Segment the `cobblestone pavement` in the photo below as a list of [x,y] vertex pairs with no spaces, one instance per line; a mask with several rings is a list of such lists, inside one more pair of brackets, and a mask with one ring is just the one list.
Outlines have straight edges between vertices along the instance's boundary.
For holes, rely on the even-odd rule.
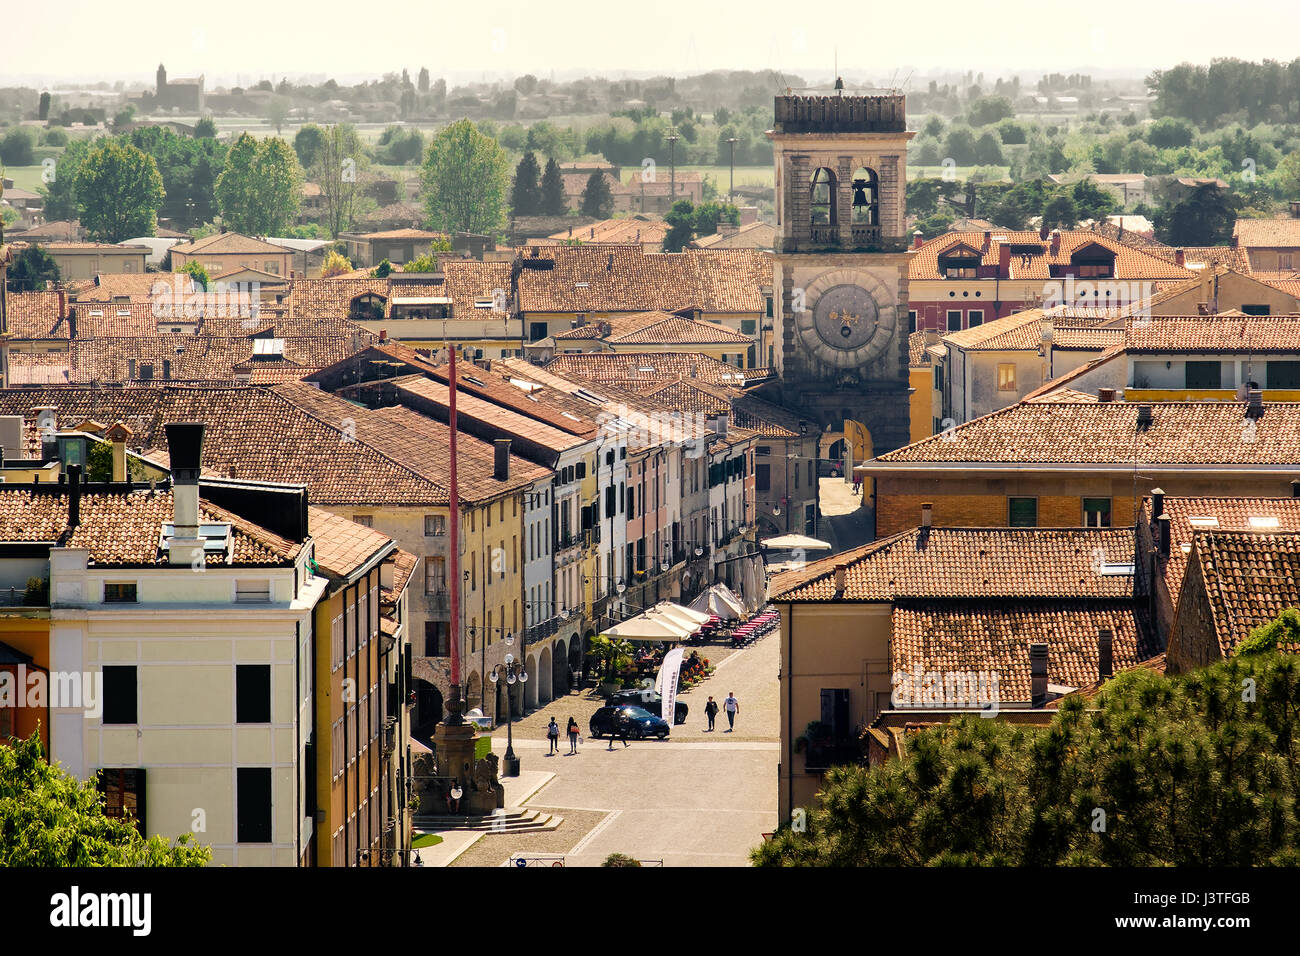
[[[626,747],[616,741],[611,752],[606,741],[585,739],[579,755],[568,757],[566,740],[560,756],[548,756],[544,730],[547,714],[554,713],[562,725],[571,712],[581,721],[601,702],[574,694],[516,723],[515,749],[525,768],[547,770],[557,775],[525,805],[564,815],[566,821],[552,834],[490,835],[471,848],[455,865],[499,865],[515,852],[560,853],[569,866],[598,866],[609,853],[620,852],[645,860],[663,860],[666,866],[745,866],[749,850],[760,842],[762,833],[775,829],[778,746],[777,666],[779,646],[775,633],[764,638],[723,658],[715,675],[683,696],[692,709],[686,725],[675,726],[668,740],[633,741]],[[734,733],[728,733],[725,715],[720,714],[716,732],[704,732],[703,703],[710,693],[720,701],[732,690],[742,705]],[[504,753],[506,734],[500,728],[494,735],[494,751]]]
[[[826,477],[820,479],[819,488],[820,505],[822,514],[819,537],[833,545],[833,554],[854,548],[873,540],[872,530],[873,522],[871,507],[863,506],[860,493],[856,494],[852,491],[852,485],[841,478]],[[823,556],[825,552],[813,557]]]

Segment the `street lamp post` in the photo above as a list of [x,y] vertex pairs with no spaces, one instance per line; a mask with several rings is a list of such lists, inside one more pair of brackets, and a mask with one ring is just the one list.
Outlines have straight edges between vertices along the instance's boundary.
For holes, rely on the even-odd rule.
[[[526,685],[529,676],[523,663],[515,659],[513,653],[506,653],[504,664],[495,664],[489,675],[490,680],[495,686],[504,675],[508,686],[513,686],[516,682]],[[513,750],[512,725],[513,712],[509,690],[507,690],[507,731],[508,737],[507,748],[503,763],[502,777],[518,777],[520,770],[520,762]],[[512,646],[514,642],[513,634],[506,634],[505,641],[507,647]]]

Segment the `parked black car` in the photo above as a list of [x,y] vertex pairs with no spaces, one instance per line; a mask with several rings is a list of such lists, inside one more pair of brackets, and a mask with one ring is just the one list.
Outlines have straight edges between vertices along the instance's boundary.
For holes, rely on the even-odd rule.
[[613,733],[617,730],[615,720],[626,720],[628,738],[637,739],[652,736],[662,739],[668,736],[670,731],[667,722],[640,707],[623,704],[615,706],[605,706],[596,711],[591,718],[589,724],[590,735],[594,738]]
[[[607,705],[630,705],[640,707],[644,709],[655,716],[662,717],[662,697],[659,693],[651,691],[647,693],[636,689],[631,689],[616,692],[608,698]],[[674,717],[674,724],[685,724],[689,709],[687,704],[679,699],[675,702]]]
[[841,477],[843,474],[843,461],[831,459],[818,459],[817,473],[819,477]]

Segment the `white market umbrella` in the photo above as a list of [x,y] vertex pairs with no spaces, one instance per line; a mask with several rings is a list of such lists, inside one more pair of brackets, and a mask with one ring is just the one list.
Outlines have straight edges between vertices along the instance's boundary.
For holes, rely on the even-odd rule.
[[688,632],[684,626],[664,615],[650,615],[642,613],[611,627],[602,632],[607,638],[631,641],[664,641],[679,642],[685,639],[693,630]]

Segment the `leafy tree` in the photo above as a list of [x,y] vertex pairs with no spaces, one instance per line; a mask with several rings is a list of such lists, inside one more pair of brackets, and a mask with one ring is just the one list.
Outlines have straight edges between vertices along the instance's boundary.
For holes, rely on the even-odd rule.
[[738,226],[740,217],[738,208],[731,204],[714,201],[705,201],[694,207],[693,226],[695,238],[716,234],[719,224],[724,220],[734,226]]
[[[1297,865],[1300,861],[1300,823],[1295,810],[1300,774],[1300,663],[1294,655],[1265,651],[1235,657],[1182,677],[1171,678],[1134,668],[1107,683],[1093,703],[1074,696],[1064,699],[1048,727],[1039,729],[967,715],[912,737],[907,756],[876,767],[839,767],[829,773],[818,807],[808,811],[804,833],[784,828],[751,855],[758,866],[1006,865],[1175,866]],[[1295,622],[1281,626],[1290,636]]]
[[223,220],[229,229],[251,235],[273,234],[291,221],[300,201],[301,176],[295,156],[287,143],[276,137],[259,142],[245,131],[236,141],[227,155],[225,165],[215,184],[216,199]]
[[301,165],[304,169],[309,170],[314,166],[324,142],[325,134],[323,129],[315,124],[306,124],[299,129],[295,135],[294,142],[294,149]]
[[389,260],[385,258],[371,271],[370,276],[373,278],[386,278],[392,273],[392,266]]
[[502,224],[509,174],[507,157],[497,142],[479,131],[467,118],[442,129],[429,146],[421,174],[427,213],[432,228],[444,232],[493,233]]
[[7,271],[7,289],[12,292],[45,290],[50,284],[59,282],[60,271],[56,262],[48,252],[38,244],[32,244],[16,256]]
[[969,116],[972,126],[983,126],[997,123],[1002,120],[1014,117],[1015,110],[1010,100],[1002,96],[986,96],[976,100],[970,105]]
[[284,124],[288,117],[290,109],[290,103],[288,99],[282,96],[274,96],[268,102],[266,108],[266,118],[271,125],[275,127],[277,137],[281,132]]
[[582,194],[580,208],[583,215],[603,219],[609,218],[613,214],[614,200],[605,173],[599,170],[591,173]]
[[211,280],[209,274],[204,266],[197,259],[190,259],[186,263],[178,272],[189,275],[201,288],[205,290],[209,287]]
[[10,737],[9,746],[0,746],[0,867],[202,866],[211,859],[209,848],[190,844],[191,834],[182,834],[174,844],[159,836],[142,838],[133,820],[107,816],[104,799],[93,780],[80,781],[47,760],[37,733],[24,740]]
[[94,240],[117,243],[131,237],[154,234],[157,222],[156,211],[164,199],[163,183],[154,159],[134,146],[101,139],[92,149],[77,169],[74,187],[83,226]]
[[945,180],[938,178],[919,178],[908,181],[906,188],[906,208],[908,213],[920,216],[928,216],[947,206],[940,199],[947,198],[959,199],[963,184],[953,180]]
[[510,203],[513,215],[518,216],[537,215],[541,210],[541,190],[539,182],[540,170],[535,154],[531,151],[526,151],[516,168],[511,192]]
[[1201,246],[1225,243],[1231,236],[1238,210],[1231,193],[1210,183],[1206,183],[1197,187],[1183,199],[1164,208],[1156,217],[1157,237],[1166,244],[1181,246]]
[[51,97],[48,91],[44,91],[40,94],[38,110],[38,119],[43,122],[47,120],[49,115],[51,101]]
[[1068,193],[1060,193],[1049,200],[1042,210],[1043,225],[1049,228],[1073,229],[1079,221],[1079,214],[1074,201]]
[[196,122],[193,134],[195,138],[216,138],[217,132],[217,127],[211,115],[202,117]]
[[1194,128],[1186,122],[1170,117],[1166,117],[1156,121],[1148,128],[1146,138],[1148,143],[1157,148],[1172,148],[1189,146],[1195,134]]
[[69,138],[65,130],[60,127],[54,127],[45,131],[43,135],[43,144],[48,146],[59,147],[67,147]]
[[1088,178],[1074,184],[1070,190],[1070,196],[1075,205],[1078,217],[1084,219],[1104,220],[1108,216],[1116,214],[1120,211],[1120,203],[1113,193]]
[[602,867],[640,867],[641,863],[636,859],[627,855],[619,853],[611,853],[601,864]]
[[131,131],[127,139],[129,143],[152,157],[157,166],[163,182],[164,199],[158,211],[159,216],[175,228],[186,228],[213,219],[216,214],[214,195],[215,183],[223,168],[227,151],[225,145],[213,138],[201,138],[179,135],[164,127],[141,127]]
[[128,105],[113,116],[112,126],[115,131],[121,131],[132,122],[136,111],[134,105]]
[[680,252],[695,236],[695,213],[693,205],[687,198],[675,201],[664,219],[669,227],[663,241],[664,252]]
[[421,67],[418,74],[417,85],[418,91],[422,94],[429,92],[430,82],[430,75],[427,67]]
[[44,213],[47,221],[73,220],[80,217],[75,186],[77,172],[85,156],[90,152],[91,146],[87,139],[72,140],[57,160],[52,181],[42,184],[39,190],[44,195]]
[[540,207],[542,215],[565,215],[568,210],[563,184],[563,179],[557,162],[552,156],[547,162],[542,176],[541,183]]
[[350,124],[338,124],[324,129],[311,171],[312,180],[320,186],[325,206],[325,224],[332,238],[351,226],[356,212],[362,179],[369,166],[369,156],[354,126]]
[[35,130],[29,127],[16,127],[7,133],[0,140],[0,162],[8,166],[26,166],[35,164],[35,149],[38,139],[38,135]]
[[964,126],[953,126],[949,130],[944,142],[945,156],[954,160],[957,165],[963,166],[977,163],[976,140],[971,128]]
[[974,148],[975,161],[980,164],[991,165],[1003,165],[1003,156],[1000,137],[994,132],[987,129],[976,141]]
[[403,165],[420,162],[424,150],[424,137],[418,129],[411,127],[389,127],[380,138],[380,145],[385,147],[387,162],[394,165]]
[[320,274],[322,278],[329,278],[352,271],[353,267],[349,260],[336,251],[330,251],[323,260]]

